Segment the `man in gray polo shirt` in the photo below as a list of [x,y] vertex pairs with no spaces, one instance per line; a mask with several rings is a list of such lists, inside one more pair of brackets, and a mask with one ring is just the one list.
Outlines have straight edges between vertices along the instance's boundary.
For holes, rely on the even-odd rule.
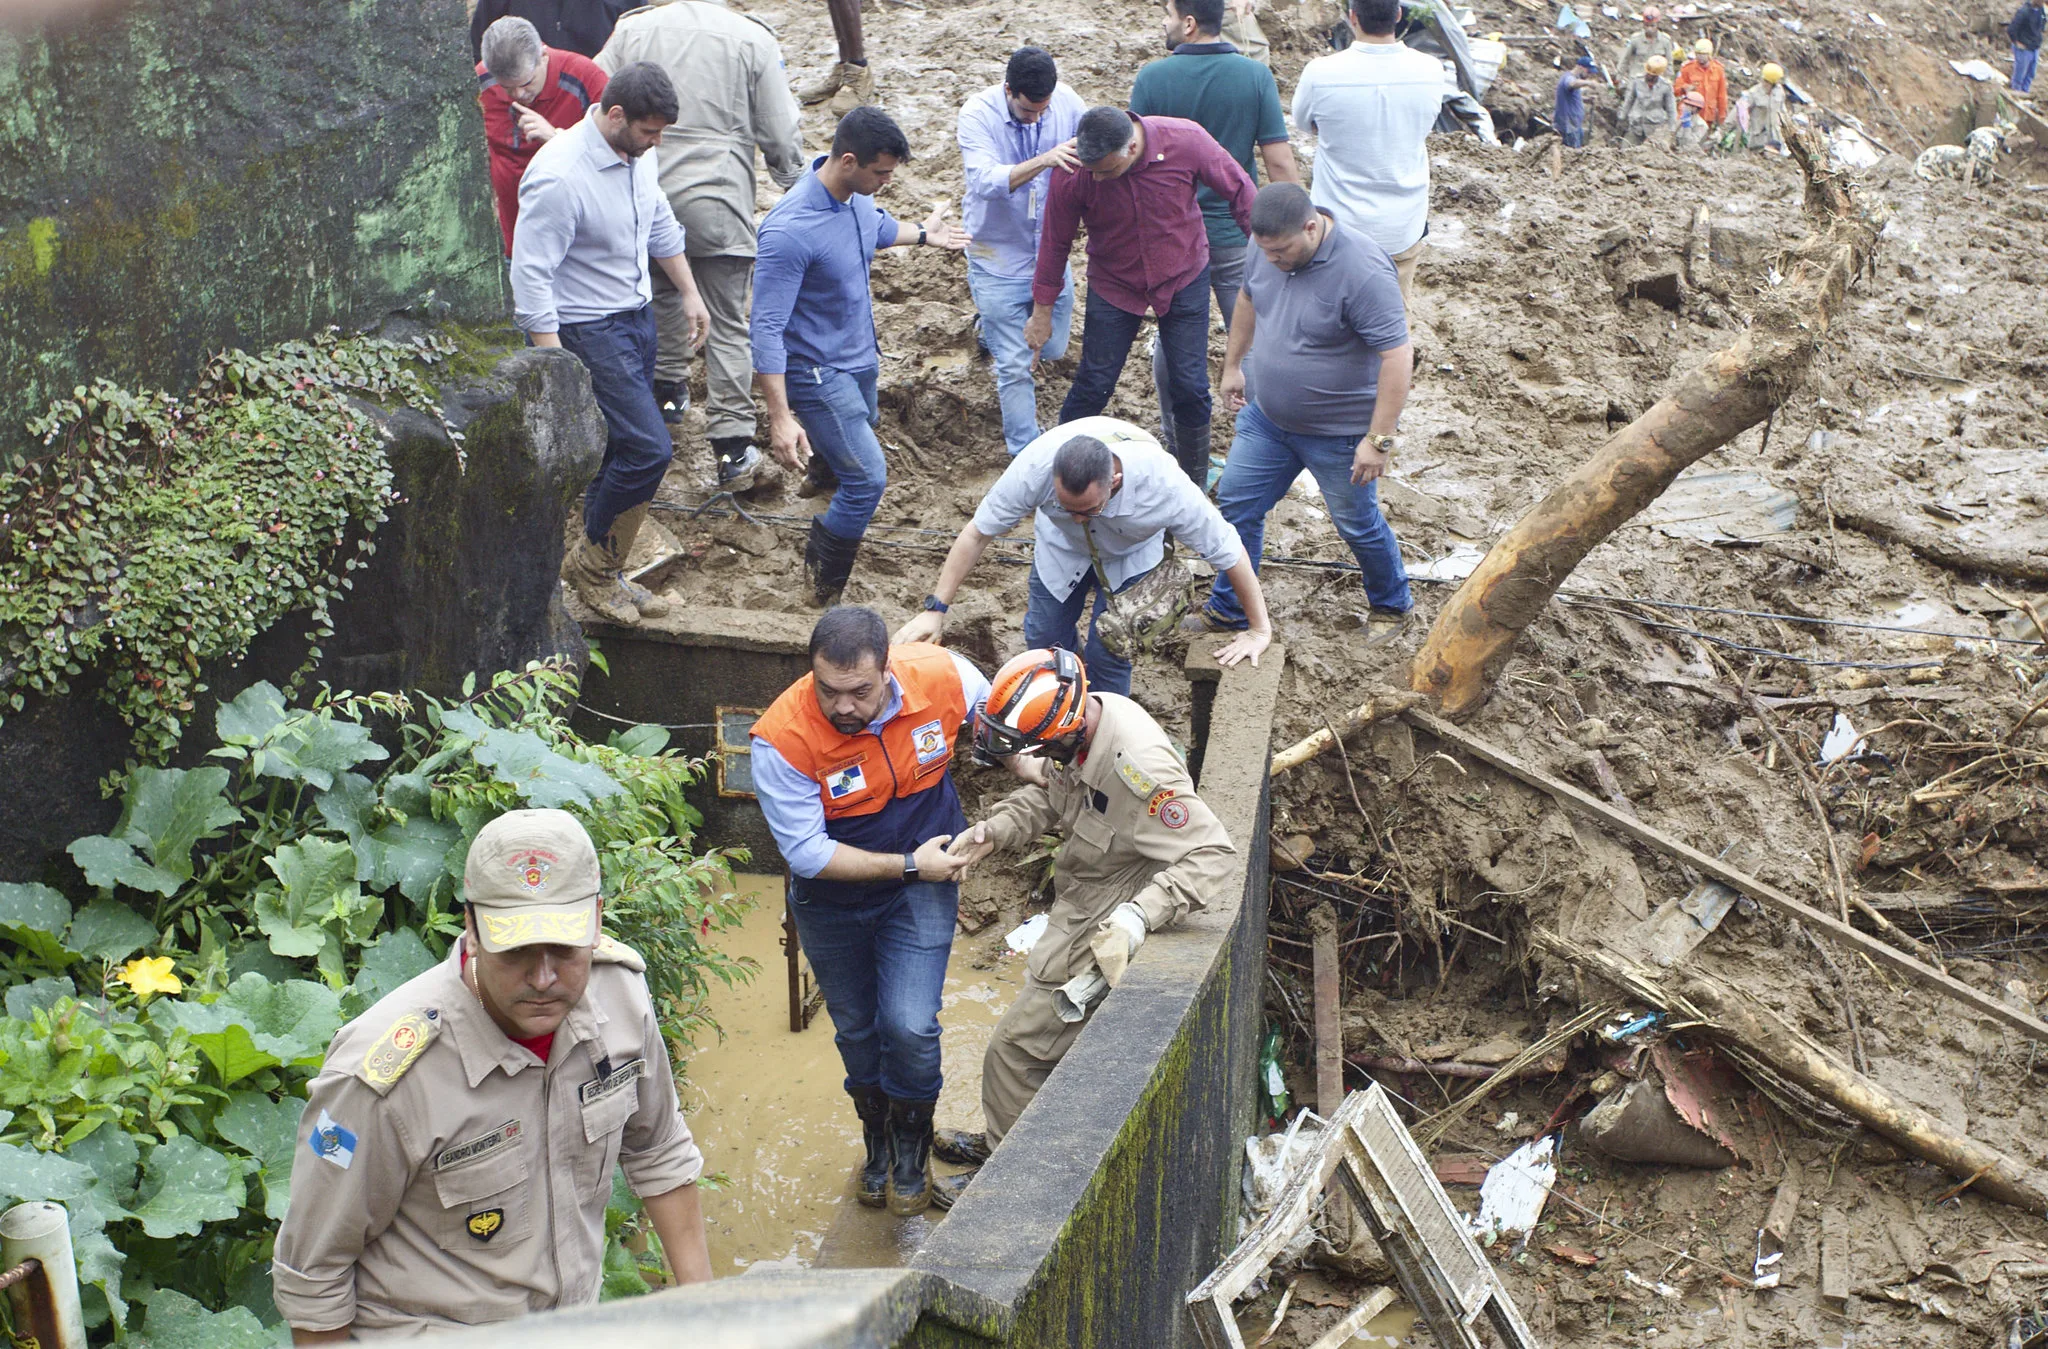
[[[1075,419],[1041,435],[1018,453],[954,541],[922,613],[896,632],[896,644],[937,640],[958,589],[991,541],[1033,516],[1034,554],[1024,632],[1025,647],[1059,647],[1083,653],[1091,689],[1129,695],[1132,664],[1106,650],[1097,626],[1111,594],[1126,590],[1161,564],[1168,532],[1219,571],[1217,585],[1232,594],[1240,632],[1214,654],[1223,666],[1258,657],[1271,642],[1271,624],[1254,567],[1225,519],[1151,434],[1127,421],[1099,416]],[[1094,598],[1085,651],[1075,640],[1092,592]]]
[[[1305,468],[1314,475],[1333,523],[1360,565],[1370,607],[1367,624],[1370,641],[1384,641],[1401,625],[1413,605],[1397,541],[1377,506],[1375,482],[1386,468],[1410,384],[1413,356],[1395,264],[1380,244],[1338,223],[1297,185],[1281,183],[1260,190],[1251,217],[1253,245],[1225,356],[1221,393],[1237,413],[1233,443],[1217,492],[1218,509],[1237,530],[1253,569],[1260,561],[1265,517]],[[1246,626],[1237,591],[1218,582],[1203,610],[1185,620],[1191,630],[1225,631]]]

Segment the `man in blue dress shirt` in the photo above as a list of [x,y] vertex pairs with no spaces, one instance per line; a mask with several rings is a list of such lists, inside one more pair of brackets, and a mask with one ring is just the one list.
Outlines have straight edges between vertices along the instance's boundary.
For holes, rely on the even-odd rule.
[[584,533],[564,558],[562,575],[583,602],[612,622],[632,624],[667,612],[668,603],[623,576],[623,565],[673,455],[673,444],[653,392],[657,342],[648,259],[661,267],[681,297],[692,351],[704,342],[710,323],[684,254],[684,234],[660,185],[652,148],[679,111],[673,83],[660,67],[643,61],[615,72],[597,106],[538,150],[521,179],[510,269],[517,322],[538,347],[565,347],[584,361],[608,431],[602,467],[585,494]]
[[806,574],[817,604],[832,605],[843,590],[886,483],[886,467],[876,432],[879,353],[870,292],[871,260],[883,248],[924,243],[961,251],[971,239],[948,224],[942,204],[919,226],[905,226],[872,200],[910,154],[907,139],[894,121],[878,108],[862,105],[840,120],[831,149],[769,212],[760,230],[750,327],[755,381],[768,407],[772,455],[792,471],[803,471],[815,451],[838,484],[827,509],[812,520],[805,553]]
[[1007,449],[1014,456],[1039,435],[1034,368],[1038,359],[1057,360],[1064,356],[1071,328],[1074,292],[1071,268],[1053,309],[1052,337],[1035,352],[1022,339],[1029,315],[1042,209],[1053,169],[1075,172],[1074,135],[1087,104],[1058,78],[1053,56],[1038,47],[1022,47],[1009,58],[1004,81],[971,97],[961,109],[957,132],[965,172],[964,223],[975,241],[968,254],[968,283],[979,314],[981,335],[993,359]]

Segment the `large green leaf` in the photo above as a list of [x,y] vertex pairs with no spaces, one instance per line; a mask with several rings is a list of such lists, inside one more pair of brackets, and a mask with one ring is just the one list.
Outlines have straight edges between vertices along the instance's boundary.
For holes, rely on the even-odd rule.
[[121,1294],[122,1276],[126,1258],[100,1227],[81,1228],[78,1214],[73,1212],[71,1226],[74,1259],[77,1265],[79,1284],[88,1287],[97,1287],[106,1298],[111,1319],[118,1325],[126,1322],[128,1307]]
[[83,1164],[21,1145],[0,1144],[0,1195],[19,1202],[51,1200],[66,1203],[85,1194],[95,1181],[94,1171]]
[[255,1158],[264,1189],[266,1217],[281,1221],[288,1207],[292,1167],[300,1118],[307,1102],[294,1096],[277,1101],[260,1092],[243,1091],[233,1093],[228,1104],[217,1117],[215,1127],[221,1137]]
[[76,989],[70,977],[38,978],[38,979],[8,988],[5,997],[5,1009],[8,1016],[23,1022],[31,1021],[36,1011],[49,1009],[61,998],[76,997]]
[[189,1135],[181,1135],[152,1149],[145,1163],[134,1214],[148,1236],[159,1238],[197,1235],[208,1222],[224,1222],[240,1214],[246,1194],[244,1179],[247,1163],[199,1143]]
[[199,1051],[214,1065],[224,1084],[231,1086],[255,1071],[281,1064],[317,1065],[341,1022],[338,994],[321,984],[299,979],[275,983],[254,972],[240,976],[224,996],[209,1005],[165,998],[152,1003],[148,1016],[159,1024],[187,1030]]
[[240,819],[238,809],[226,799],[229,771],[213,765],[190,770],[142,767],[133,770],[121,821],[113,832],[147,854],[156,868],[185,881],[193,876],[192,850],[198,842],[218,836],[222,829]]
[[246,689],[231,702],[221,705],[216,712],[216,732],[224,743],[248,745],[263,737],[285,719],[285,701],[281,691],[266,681],[261,681]]
[[624,789],[599,767],[568,758],[551,749],[535,732],[489,729],[471,751],[477,762],[492,769],[495,777],[518,790],[528,805],[538,808],[588,807],[598,799],[620,794]]
[[388,759],[388,752],[374,742],[369,728],[312,711],[293,712],[285,724],[273,731],[254,758],[257,774],[307,783],[323,791],[332,787],[337,777],[360,762]]
[[384,779],[382,785],[384,805],[408,817],[426,816],[431,810],[431,777],[426,773],[414,772],[403,774],[393,774]]
[[356,855],[348,845],[310,835],[293,844],[284,845],[264,861],[282,883],[282,890],[264,890],[255,901],[255,915],[274,952],[285,957],[316,956],[326,941],[326,924],[337,920],[346,921],[361,910],[361,895],[356,879]]
[[38,884],[0,883],[0,936],[21,946],[50,968],[61,968],[70,963],[71,956],[61,938],[70,917],[70,906],[62,894],[50,887]]
[[637,724],[611,734],[609,741],[612,746],[629,755],[648,757],[657,755],[667,748],[671,738],[670,732],[662,726],[653,724]]
[[407,898],[421,904],[427,901],[436,883],[449,874],[447,859],[450,850],[462,841],[462,831],[457,824],[422,815],[409,818],[404,825],[388,824],[357,844],[359,858],[369,864],[367,878],[359,861],[358,876],[377,890],[388,890],[395,885]]
[[67,846],[67,851],[84,874],[88,882],[104,891],[112,891],[118,884],[164,896],[174,894],[184,882],[179,876],[150,864],[137,853],[135,846],[125,839],[107,836],[86,836],[75,840]]
[[81,954],[95,960],[120,961],[157,940],[157,930],[149,921],[122,903],[105,896],[93,901],[73,919],[67,937],[68,946]]
[[[364,776],[353,772],[340,774],[331,787],[316,798],[315,807],[326,824],[356,844],[370,831],[370,819],[378,803],[377,788]],[[369,880],[366,866],[359,863],[357,880]]]
[[139,1349],[265,1349],[280,1342],[278,1333],[265,1328],[255,1314],[245,1307],[233,1306],[222,1312],[213,1312],[188,1296],[171,1289],[160,1288],[150,1295],[141,1335],[128,1342]]
[[434,965],[435,957],[419,936],[410,929],[401,929],[384,934],[362,949],[360,966],[349,991],[350,1003],[364,1010]]

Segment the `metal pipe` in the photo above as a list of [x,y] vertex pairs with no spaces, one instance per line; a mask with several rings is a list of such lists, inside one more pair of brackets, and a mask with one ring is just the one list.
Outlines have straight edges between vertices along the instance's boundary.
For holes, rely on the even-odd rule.
[[6,1289],[18,1329],[32,1335],[39,1349],[87,1349],[67,1212],[61,1204],[44,1201],[19,1204],[0,1215],[0,1265],[11,1273],[21,1266],[34,1266]]

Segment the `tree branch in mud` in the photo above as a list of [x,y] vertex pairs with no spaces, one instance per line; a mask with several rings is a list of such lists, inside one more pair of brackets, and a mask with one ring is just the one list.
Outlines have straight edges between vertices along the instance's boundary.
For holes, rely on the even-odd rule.
[[1675,987],[1662,985],[1656,975],[1630,960],[1533,928],[1531,944],[1578,969],[1655,1006],[1701,1022],[1709,1034],[1733,1050],[1751,1056],[1784,1079],[1850,1115],[1905,1150],[1965,1180],[1985,1196],[2038,1213],[2048,1210],[2048,1177],[1985,1143],[1952,1131],[1928,1113],[1841,1062],[1823,1046],[1797,1030],[1745,990],[1694,970],[1679,975]]
[[1809,131],[1799,128],[1788,140],[1807,178],[1806,204],[1821,229],[1792,252],[1784,282],[1764,292],[1748,328],[1734,344],[1710,357],[1655,406],[1608,440],[1497,542],[1438,617],[1411,670],[1411,686],[1438,699],[1445,714],[1458,719],[1477,709],[1509,658],[1516,638],[1541,612],[1585,555],[1664,492],[1681,471],[1765,420],[1800,388],[1850,285],[1868,269],[1883,220],[1854,200],[1841,176],[1828,167],[1825,148]]

